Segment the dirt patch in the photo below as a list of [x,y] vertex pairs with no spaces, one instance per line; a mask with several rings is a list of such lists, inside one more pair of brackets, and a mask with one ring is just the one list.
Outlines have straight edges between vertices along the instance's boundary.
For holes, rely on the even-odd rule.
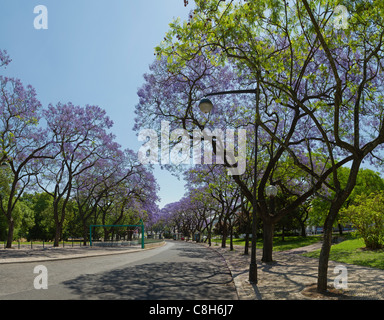
[[305,287],[301,292],[302,295],[306,297],[311,299],[330,300],[348,300],[352,298],[353,297],[348,296],[347,292],[344,291],[340,289],[335,289],[334,287],[328,286],[328,290],[326,292],[322,293],[318,292],[317,289],[317,285],[315,282],[314,284],[310,284]]

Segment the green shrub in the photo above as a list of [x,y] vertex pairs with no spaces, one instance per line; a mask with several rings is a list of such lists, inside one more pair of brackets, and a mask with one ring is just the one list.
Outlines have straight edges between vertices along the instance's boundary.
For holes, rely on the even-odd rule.
[[374,250],[382,248],[384,244],[384,192],[379,193],[371,193],[369,196],[365,195],[357,196],[355,201],[356,205],[350,205],[348,208],[341,210],[341,220],[343,224],[351,223],[357,230],[360,235],[363,239],[367,248]]

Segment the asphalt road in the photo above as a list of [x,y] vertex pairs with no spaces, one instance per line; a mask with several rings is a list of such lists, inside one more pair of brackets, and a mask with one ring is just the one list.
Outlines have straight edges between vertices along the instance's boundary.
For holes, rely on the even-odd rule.
[[[226,266],[223,258],[214,251],[198,245],[182,242],[168,242],[165,246],[151,250],[127,254],[37,263],[25,263],[5,265],[0,265],[0,300],[107,300],[111,299],[120,300],[237,300],[236,290],[229,271]],[[44,265],[48,272],[48,289],[34,289],[34,279],[40,275],[34,273],[34,268],[38,265]]]

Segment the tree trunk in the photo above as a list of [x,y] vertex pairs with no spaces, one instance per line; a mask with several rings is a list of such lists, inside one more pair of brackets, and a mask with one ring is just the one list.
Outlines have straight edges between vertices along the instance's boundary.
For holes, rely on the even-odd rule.
[[58,209],[58,204],[59,200],[54,198],[53,201],[53,212],[55,224],[55,232],[54,243],[54,247],[58,247],[59,245],[59,241],[60,231],[58,230],[59,228],[59,219],[58,214],[59,216]]
[[273,246],[274,224],[273,222],[268,219],[263,220],[263,252],[262,261],[267,263],[272,262],[273,262],[272,258]]
[[233,251],[234,250],[233,243],[233,224],[231,224],[230,229],[230,251]]
[[323,293],[327,291],[328,273],[328,268],[329,256],[331,248],[332,242],[332,223],[330,229],[329,226],[324,226],[324,238],[321,250],[319,259],[318,274],[317,291]]
[[225,218],[223,224],[223,229],[222,242],[221,246],[222,248],[226,248],[226,244],[227,232],[227,221]]
[[59,208],[59,204],[60,198],[59,198],[55,200],[53,205],[54,209],[54,215],[56,230],[55,229],[54,247],[59,247],[60,238],[62,237],[62,234],[65,216],[65,209],[66,201],[64,201],[63,206],[62,208]]
[[282,231],[282,236],[281,241],[284,242],[285,242],[285,228],[283,224]]
[[87,225],[86,226],[85,221],[83,221],[83,245],[86,246],[87,244],[87,240],[89,236],[89,229]]
[[332,229],[335,222],[340,209],[346,200],[353,190],[356,184],[356,178],[360,168],[361,160],[359,161],[354,160],[351,169],[347,185],[344,190],[340,190],[337,194],[335,199],[332,203],[324,225],[324,239],[320,255],[319,261],[318,274],[317,291],[321,293],[326,292],[327,288],[327,277],[329,257],[330,252],[332,243]]
[[247,231],[245,232],[247,232],[245,236],[245,242],[244,255],[249,255],[249,234],[250,230],[249,232],[247,227]]
[[339,235],[341,235],[342,237],[343,233],[343,226],[339,223],[338,225]]
[[301,235],[302,237],[306,237],[306,230],[305,223],[300,221],[301,231]]
[[108,239],[110,231],[108,231],[106,227],[103,227],[104,231],[104,242],[107,241],[108,241]]
[[60,222],[59,221],[56,225],[55,235],[54,242],[54,247],[59,247],[60,238],[62,233],[62,223]]
[[6,248],[10,249],[11,248],[12,248],[13,237],[14,231],[14,221],[11,217],[11,219],[8,219],[8,230],[7,241]]
[[208,230],[208,236],[207,238],[208,242],[210,248],[211,246],[211,238],[212,230],[211,232],[212,227],[211,226]]
[[61,217],[58,216],[57,219],[56,232],[55,234],[54,247],[59,247],[59,242],[62,237],[64,223],[65,217],[65,201],[63,205],[63,206],[60,211],[61,211],[60,215]]
[[327,291],[328,272],[328,268],[329,256],[332,244],[332,237],[333,225],[335,221],[339,211],[341,207],[344,202],[344,197],[339,197],[336,201],[332,203],[327,217],[324,226],[324,237],[319,259],[318,275],[317,290],[318,292],[323,293]]

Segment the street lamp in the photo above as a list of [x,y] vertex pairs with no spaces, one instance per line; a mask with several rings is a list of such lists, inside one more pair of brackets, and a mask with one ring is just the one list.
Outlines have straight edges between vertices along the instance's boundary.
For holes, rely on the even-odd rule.
[[275,185],[271,185],[269,186],[268,186],[265,190],[267,197],[271,198],[275,198],[277,195],[278,191],[277,187],[273,186]]
[[213,103],[208,99],[202,99],[200,102],[199,107],[202,112],[206,114],[209,114],[213,109]]
[[2,158],[0,164],[0,168],[3,169],[8,168],[9,164],[8,164],[7,160],[9,160],[7,156],[6,155],[2,155]]
[[0,163],[0,168],[1,170],[5,170],[9,168],[9,163],[8,163],[4,161],[2,162],[0,162],[1,164]]
[[[256,105],[255,128],[255,152],[254,175],[253,198],[252,229],[252,236],[251,255],[251,259],[249,271],[249,281],[253,284],[257,284],[257,273],[256,250],[257,226],[257,216],[256,212],[257,202],[257,161],[258,155],[257,151],[258,135],[258,122],[257,120],[259,107],[260,85],[258,80],[257,89],[242,90],[238,90],[218,92],[208,94],[205,98],[200,101],[199,106],[202,112],[207,114],[213,110],[213,103],[206,97],[211,96],[234,94],[255,94],[256,98]],[[258,76],[259,79],[259,73]]]

